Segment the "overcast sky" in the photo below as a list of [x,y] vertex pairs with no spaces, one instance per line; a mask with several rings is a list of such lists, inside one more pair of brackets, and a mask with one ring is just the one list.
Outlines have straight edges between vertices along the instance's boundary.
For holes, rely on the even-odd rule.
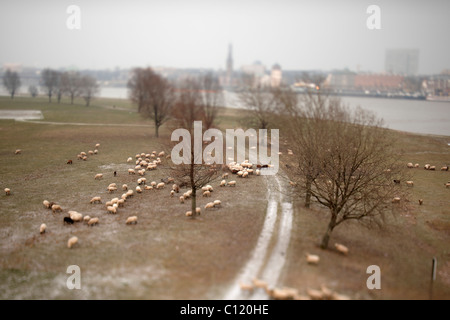
[[[343,1],[321,0],[317,1],[289,0],[268,1],[264,0],[225,1],[217,0],[117,0],[72,0],[8,1],[0,0],[0,63],[19,63],[26,66],[47,67],[57,68],[75,66],[80,69],[125,68],[136,66],[225,69],[228,44],[233,43],[234,68],[260,60],[267,68],[278,62],[284,70],[340,69],[345,68],[380,72],[384,71],[385,50],[392,48],[419,48],[419,74],[439,73],[450,66],[450,0],[397,0],[381,1],[349,0]],[[66,27],[67,7],[73,4],[81,8],[81,30],[70,30]],[[381,10],[381,30],[369,30],[366,25],[368,5],[377,4]]]

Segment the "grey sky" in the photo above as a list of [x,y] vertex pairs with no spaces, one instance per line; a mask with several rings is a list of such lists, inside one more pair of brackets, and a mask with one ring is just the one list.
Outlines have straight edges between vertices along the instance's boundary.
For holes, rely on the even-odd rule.
[[[141,1],[137,0],[117,1],[55,0],[27,1],[0,1],[0,63],[20,63],[24,65],[43,67],[113,68],[117,66],[124,68],[135,66],[164,66],[168,67],[225,69],[228,43],[232,42],[235,69],[258,60],[268,67],[278,62],[283,69],[339,69],[347,67],[354,71],[359,64],[361,70],[380,72],[384,70],[385,50],[389,48],[420,48],[419,73],[438,73],[450,66],[450,0],[391,1],[338,1],[324,0],[316,1],[288,0],[268,1],[158,0]],[[367,15],[366,10],[371,3],[381,7],[381,30],[369,30],[366,26]],[[67,15],[66,10],[73,3],[81,8],[81,30],[69,30],[66,26]]]

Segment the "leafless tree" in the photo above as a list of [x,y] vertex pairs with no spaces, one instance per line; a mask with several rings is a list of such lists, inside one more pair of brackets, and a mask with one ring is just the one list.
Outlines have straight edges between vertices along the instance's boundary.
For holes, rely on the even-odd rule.
[[265,86],[260,83],[256,82],[253,77],[248,77],[242,80],[244,81],[243,85],[244,89],[237,95],[242,104],[251,111],[253,116],[257,123],[258,129],[267,129],[270,124],[275,111],[275,102],[271,93],[272,89],[268,86]]
[[19,89],[21,85],[21,81],[18,73],[14,71],[12,71],[8,69],[5,73],[3,77],[3,84],[9,93],[11,97],[11,99],[14,99],[14,95],[16,94]]
[[203,109],[203,126],[207,129],[212,128],[215,124],[218,112],[218,107],[223,106],[224,101],[223,96],[223,90],[219,83],[219,79],[211,74],[207,74],[199,78],[200,90],[200,102]]
[[147,117],[153,120],[155,125],[155,136],[159,137],[159,129],[164,123],[170,119],[171,112],[176,100],[175,90],[169,81],[157,74],[150,68],[144,69],[136,69],[133,71],[133,75],[128,85],[131,91],[130,94],[132,101],[138,104],[138,109],[142,116]]
[[49,102],[51,103],[51,98],[53,94],[54,94],[58,87],[59,76],[59,72],[47,68],[42,71],[41,78],[41,86],[45,87],[46,89],[46,94],[49,98]]
[[319,205],[327,208],[331,216],[321,243],[321,248],[327,248],[330,236],[335,227],[348,220],[356,220],[368,224],[381,224],[394,196],[405,198],[406,194],[400,184],[395,184],[393,180],[402,180],[405,172],[399,164],[399,156],[392,135],[382,125],[382,121],[369,112],[362,109],[351,111],[338,100],[311,94],[305,95],[298,101],[289,90],[279,91],[277,99],[283,108],[285,123],[290,139],[289,145],[294,154],[294,161],[290,174],[291,183],[300,195],[305,195],[305,201],[308,206],[312,197]]
[[81,93],[82,83],[80,74],[77,72],[65,72],[61,75],[60,82],[60,86],[63,94],[65,94],[70,97],[71,103],[72,105],[74,102],[75,97],[79,97]]
[[37,96],[38,94],[38,90],[36,86],[35,85],[31,85],[28,87],[28,91],[33,98]]
[[86,106],[90,106],[90,101],[97,95],[99,91],[99,87],[97,83],[96,79],[88,75],[81,77],[80,82],[80,94],[86,102]]
[[177,101],[172,111],[172,116],[175,120],[175,125],[178,127],[184,128],[192,133],[194,121],[202,121],[205,117],[204,113],[204,109],[202,105],[202,97],[200,91],[200,82],[193,78],[188,78],[181,81],[182,82],[178,85],[177,96]]

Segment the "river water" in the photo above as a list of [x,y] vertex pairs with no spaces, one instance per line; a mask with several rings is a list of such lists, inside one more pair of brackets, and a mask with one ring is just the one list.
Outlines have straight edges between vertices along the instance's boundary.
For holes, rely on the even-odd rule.
[[[438,102],[422,100],[396,99],[361,97],[341,97],[342,101],[351,108],[360,107],[371,111],[384,120],[386,127],[396,130],[424,134],[443,135],[450,136],[450,102]],[[126,99],[128,94],[127,88],[101,88],[101,97],[120,98]],[[227,106],[237,108],[243,108],[234,92],[225,92],[225,98]]]

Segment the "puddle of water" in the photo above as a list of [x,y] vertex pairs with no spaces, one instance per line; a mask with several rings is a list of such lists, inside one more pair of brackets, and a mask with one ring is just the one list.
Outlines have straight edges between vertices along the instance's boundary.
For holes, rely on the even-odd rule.
[[44,119],[42,112],[39,110],[0,110],[0,119],[24,120],[40,120]]

